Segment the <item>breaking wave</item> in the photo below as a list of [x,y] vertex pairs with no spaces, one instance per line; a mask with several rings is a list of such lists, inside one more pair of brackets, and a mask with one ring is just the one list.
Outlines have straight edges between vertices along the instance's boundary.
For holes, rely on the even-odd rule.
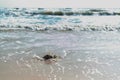
[[42,31],[48,31],[52,30],[59,31],[120,31],[120,13],[120,9],[103,9],[99,8],[95,9],[84,9],[76,8],[78,9],[68,8],[54,8],[50,9],[46,8],[37,8],[33,9],[29,8],[0,8],[0,31],[4,31],[19,30],[25,30]]

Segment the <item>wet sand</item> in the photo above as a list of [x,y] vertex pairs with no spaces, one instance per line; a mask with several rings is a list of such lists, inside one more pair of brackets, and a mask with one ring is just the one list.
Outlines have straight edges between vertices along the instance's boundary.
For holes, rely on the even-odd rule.
[[[120,46],[119,42],[120,38],[119,32],[68,32],[55,32],[51,33],[37,32],[21,32],[17,31],[15,32],[1,32],[0,40],[1,40],[0,44],[0,80],[119,80],[120,78],[120,53],[119,55],[120,49],[119,51]],[[35,55],[41,57],[48,53],[46,52],[52,52],[64,58],[61,60],[51,64],[47,64],[43,61],[37,60],[32,59]]]

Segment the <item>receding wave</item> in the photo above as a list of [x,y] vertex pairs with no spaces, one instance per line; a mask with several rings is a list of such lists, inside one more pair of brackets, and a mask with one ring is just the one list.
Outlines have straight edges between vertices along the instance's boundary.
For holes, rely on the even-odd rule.
[[10,31],[23,30],[38,31],[120,31],[120,26],[101,26],[87,25],[86,26],[80,25],[62,25],[56,26],[58,25],[51,25],[53,26],[48,25],[44,26],[46,25],[36,26],[22,26],[18,25],[20,26],[14,26],[11,28],[6,28],[8,27],[4,28],[0,28],[0,31]]

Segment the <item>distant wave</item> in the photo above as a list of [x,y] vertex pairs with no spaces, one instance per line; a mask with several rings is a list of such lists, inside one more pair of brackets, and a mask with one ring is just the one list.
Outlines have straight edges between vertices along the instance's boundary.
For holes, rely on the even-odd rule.
[[113,15],[111,16],[115,15],[113,16],[118,15],[119,17],[120,13],[120,9],[115,9],[111,11],[110,9],[106,9],[102,8],[101,10],[101,8],[93,9],[83,9],[77,8],[79,9],[65,8],[56,8],[58,9],[54,8],[56,9],[52,8],[54,9],[44,8],[37,8],[33,9],[21,8],[4,8],[2,9],[1,7],[0,11],[0,15],[8,16],[12,16],[16,17],[21,16],[28,16],[43,15],[51,15],[66,16],[72,16],[70,15],[74,16],[72,15],[77,16],[91,16],[95,15],[93,16],[97,15],[102,16],[107,15],[108,16]]

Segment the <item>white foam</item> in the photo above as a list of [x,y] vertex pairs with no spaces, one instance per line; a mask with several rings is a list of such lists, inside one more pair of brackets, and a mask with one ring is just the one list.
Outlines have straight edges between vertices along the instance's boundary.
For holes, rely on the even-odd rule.
[[77,59],[78,63],[79,62],[83,61],[81,59]]

